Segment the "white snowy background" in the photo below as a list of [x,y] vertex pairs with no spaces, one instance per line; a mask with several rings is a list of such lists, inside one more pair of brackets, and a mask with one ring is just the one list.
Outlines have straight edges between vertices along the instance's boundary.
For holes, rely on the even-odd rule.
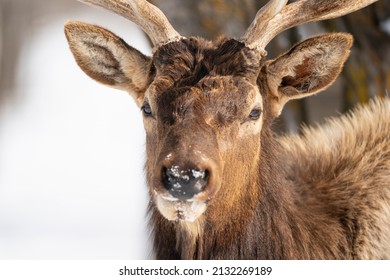
[[[86,6],[73,0],[0,0],[0,94],[0,259],[151,259],[151,248],[146,216],[147,196],[143,173],[145,140],[140,111],[128,95],[98,84],[89,78],[78,68],[68,48],[62,25],[69,20],[78,20],[101,25],[113,31],[145,54],[150,54],[150,49],[145,37],[137,27],[123,18],[102,10]],[[383,29],[390,33],[390,20],[382,22]],[[324,104],[323,95],[319,95],[320,104]]]
[[[86,76],[77,66],[68,48],[63,31],[64,21],[78,20],[101,25],[120,35],[130,44],[146,54],[150,54],[150,49],[145,37],[136,26],[124,19],[103,10],[83,5],[75,1],[39,1],[0,0],[0,43],[3,47],[0,58],[4,65],[14,65],[15,72],[11,75],[2,67],[3,84],[0,89],[0,259],[146,259],[152,257],[146,215],[147,195],[143,172],[145,140],[140,111],[127,94],[100,85]],[[17,45],[8,45],[10,36],[17,36]]]

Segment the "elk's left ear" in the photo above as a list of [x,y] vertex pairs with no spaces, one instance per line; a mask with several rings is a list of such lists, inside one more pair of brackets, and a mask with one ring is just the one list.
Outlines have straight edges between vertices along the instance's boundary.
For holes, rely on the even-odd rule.
[[345,61],[349,55],[353,40],[351,35],[343,33],[334,33],[320,36],[308,39],[298,44],[288,51],[277,58],[266,62],[262,72],[266,74],[267,85],[271,94],[270,103],[273,115],[278,116],[286,102],[292,99],[297,99],[312,95],[320,91],[325,89],[332,84],[339,74]]

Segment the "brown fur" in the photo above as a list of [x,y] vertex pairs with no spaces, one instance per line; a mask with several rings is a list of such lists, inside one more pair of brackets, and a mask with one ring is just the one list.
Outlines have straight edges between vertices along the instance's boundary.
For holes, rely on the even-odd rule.
[[[358,109],[349,116],[334,120],[316,129],[307,129],[302,136],[276,137],[272,131],[272,123],[288,100],[312,95],[329,86],[339,74],[352,44],[352,36],[345,34],[331,34],[308,39],[274,60],[265,61],[263,53],[247,47],[241,42],[231,39],[221,38],[214,42],[194,37],[169,43],[158,48],[152,58],[145,57],[102,28],[83,24],[67,24],[66,33],[73,53],[81,68],[94,79],[107,85],[107,73],[117,73],[108,84],[130,91],[137,102],[144,109],[144,121],[147,137],[147,154],[146,171],[151,200],[149,209],[151,226],[154,233],[154,251],[158,259],[375,259],[390,258],[390,151],[389,147],[390,117],[389,100],[375,101],[367,107]],[[197,169],[209,171],[207,187],[190,200],[174,200],[163,187],[163,170],[170,167],[192,170]],[[263,113],[257,118],[252,116],[253,110]],[[89,49],[91,40],[96,47]]]
[[390,255],[390,210],[389,164],[390,160],[389,137],[380,131],[390,131],[390,101],[386,99],[373,102],[369,106],[357,109],[349,116],[331,120],[317,129],[307,129],[302,136],[286,136],[276,139],[269,130],[263,130],[261,141],[264,145],[259,171],[260,177],[256,183],[246,185],[246,197],[242,199],[244,207],[227,212],[217,206],[208,209],[220,218],[208,223],[202,222],[203,230],[196,236],[185,236],[190,232],[183,223],[166,222],[151,203],[152,223],[155,233],[155,248],[158,258],[239,259],[388,259]]
[[297,187],[297,193],[300,200],[305,202],[307,208],[312,208],[316,205],[331,218],[339,221],[349,247],[351,251],[351,258],[376,259],[388,259],[390,255],[390,186],[389,182],[390,170],[389,166],[390,158],[389,134],[384,132],[390,131],[390,103],[388,99],[372,101],[368,106],[360,107],[348,115],[337,119],[329,120],[326,124],[314,129],[305,129],[303,136],[288,136],[280,139],[287,162],[285,166],[288,177]]

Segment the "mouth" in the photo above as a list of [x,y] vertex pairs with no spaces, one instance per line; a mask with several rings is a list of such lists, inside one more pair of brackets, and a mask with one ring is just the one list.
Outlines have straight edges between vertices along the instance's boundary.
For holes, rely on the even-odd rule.
[[207,207],[206,201],[196,196],[186,200],[180,200],[174,197],[169,194],[161,194],[155,191],[155,202],[158,209],[161,214],[167,219],[171,221],[177,221],[193,222],[197,220],[205,211]]

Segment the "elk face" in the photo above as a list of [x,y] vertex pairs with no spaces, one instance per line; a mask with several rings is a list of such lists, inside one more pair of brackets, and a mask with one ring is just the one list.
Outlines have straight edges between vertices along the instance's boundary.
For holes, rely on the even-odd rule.
[[[263,103],[256,81],[260,60],[255,58],[250,64],[243,58],[255,55],[238,42],[233,40],[224,41],[217,45],[198,39],[184,39],[162,47],[156,53],[152,61],[156,71],[155,78],[146,91],[142,105],[141,105],[147,137],[147,170],[150,192],[157,207],[164,217],[170,220],[194,221],[205,211],[208,203],[223,193],[232,192],[227,188],[221,191],[222,182],[226,180],[226,173],[236,172],[241,170],[231,170],[232,160],[241,161],[244,154],[251,162],[246,161],[243,177],[257,163],[260,146],[260,137]],[[217,56],[220,61],[229,61],[229,65],[222,63],[218,64],[214,61]]]

